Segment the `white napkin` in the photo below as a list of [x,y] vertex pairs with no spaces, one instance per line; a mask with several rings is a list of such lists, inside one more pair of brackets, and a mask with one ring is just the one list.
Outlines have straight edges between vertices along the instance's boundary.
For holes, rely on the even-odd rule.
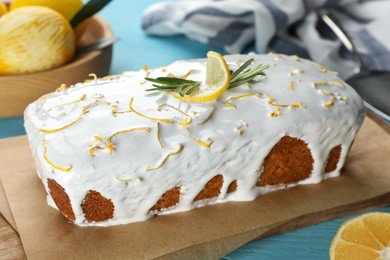
[[365,67],[372,70],[390,71],[390,1],[380,0],[373,1],[355,0],[186,0],[178,1],[157,3],[146,9],[143,16],[142,27],[149,34],[167,36],[183,34],[188,37],[213,46],[221,48],[230,53],[241,53],[245,47],[254,42],[257,53],[262,53],[270,51],[288,54],[295,54],[304,58],[310,58],[322,64],[329,69],[338,71],[343,79],[351,76],[355,67],[351,56],[343,45],[335,36],[328,27],[317,23],[317,17],[313,10],[319,8],[328,8],[338,19],[352,37]]

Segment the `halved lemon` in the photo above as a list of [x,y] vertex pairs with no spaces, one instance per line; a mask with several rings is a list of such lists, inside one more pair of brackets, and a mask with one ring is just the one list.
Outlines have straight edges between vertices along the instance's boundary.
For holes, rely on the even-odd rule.
[[77,11],[81,9],[84,5],[82,0],[63,0],[59,1],[47,0],[13,0],[10,6],[10,10],[14,10],[21,7],[30,6],[44,6],[52,9],[63,15],[68,21],[70,21]]
[[0,2],[0,17],[4,14],[8,12],[8,9],[5,3],[1,1]]
[[182,96],[175,92],[171,92],[172,95],[181,100],[188,102],[207,102],[212,101],[217,99],[227,90],[230,83],[230,72],[227,64],[225,60],[222,55],[216,52],[210,51],[207,54],[206,75],[206,79],[205,84],[201,84],[199,88],[195,92],[190,95]]
[[379,260],[390,260],[390,213],[376,212],[371,213],[367,213],[357,217],[348,220],[340,227],[331,244],[329,254],[331,260],[363,259],[368,260],[372,259]]
[[75,38],[73,29],[61,14],[49,8],[40,6],[26,6],[9,12],[0,18],[0,75],[13,75],[31,73],[42,71],[58,67],[71,61],[75,52]]
[[[44,6],[54,10],[63,15],[67,21],[70,21],[77,12],[82,8],[84,4],[82,0],[14,0],[11,2],[10,9],[11,11],[21,7],[30,6]],[[85,31],[87,24],[88,19],[75,28],[75,32],[77,39],[81,37],[82,33]]]

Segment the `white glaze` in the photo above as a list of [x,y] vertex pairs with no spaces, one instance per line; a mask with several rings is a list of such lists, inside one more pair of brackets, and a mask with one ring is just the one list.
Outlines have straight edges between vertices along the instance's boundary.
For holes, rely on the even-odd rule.
[[[91,225],[108,226],[146,220],[154,215],[149,211],[163,193],[176,186],[181,186],[181,198],[177,206],[158,212],[163,214],[190,210],[195,207],[229,201],[243,201],[254,200],[257,196],[271,191],[301,184],[318,183],[329,177],[338,176],[350,146],[364,118],[364,108],[362,100],[351,87],[335,84],[315,86],[314,82],[340,80],[334,72],[326,71],[315,63],[292,56],[270,54],[266,55],[234,55],[225,57],[231,69],[235,69],[244,61],[253,57],[256,64],[268,64],[267,75],[248,86],[242,86],[225,92],[217,101],[204,103],[188,103],[162,92],[145,92],[152,85],[144,81],[147,71],[130,72],[73,86],[63,91],[51,93],[29,105],[25,112],[25,126],[38,173],[47,191],[47,178],[53,179],[65,189],[71,201],[77,225]],[[255,187],[261,173],[263,161],[275,144],[285,135],[300,138],[308,144],[314,161],[311,177],[295,184],[266,187]],[[108,221],[96,223],[87,223],[80,205],[89,190],[96,190],[115,204],[114,217]],[[170,73],[180,77],[193,70],[188,79],[205,81],[205,60],[177,61],[167,67],[149,70],[149,77],[165,76]],[[209,180],[217,174],[223,174],[224,180],[221,194],[218,198],[193,204],[195,197]],[[117,131],[147,126],[152,132],[136,131],[116,136],[112,142],[117,148],[110,154],[108,149],[95,149],[95,157],[89,153],[89,146],[95,142],[93,136],[101,134],[104,141]],[[192,116],[193,122],[187,126],[194,137],[203,141],[209,139],[213,141],[209,148],[201,146],[191,138],[179,123],[185,121],[186,116],[168,107],[158,110],[158,104],[168,104]],[[163,149],[157,139],[157,121],[144,118],[133,112],[113,115],[112,110],[129,111],[129,101],[132,96],[134,109],[148,116],[173,120],[173,124],[160,123],[160,139],[164,147]],[[341,143],[342,152],[336,171],[324,175],[324,167],[330,150]],[[85,106],[98,99],[108,101],[111,105],[101,102],[88,107],[89,112],[73,125],[54,133],[44,133],[39,130],[59,128],[77,119]],[[281,108],[279,117],[271,117],[270,113],[276,111],[276,107],[268,103],[270,97],[278,104],[302,103],[302,108]],[[169,153],[177,150],[179,143],[184,147],[179,154],[170,156],[161,168],[153,171],[146,171],[147,166],[154,167]],[[47,157],[55,164],[64,167],[73,166],[68,173],[52,167],[43,157],[44,150],[42,139],[47,141]],[[261,93],[261,97],[253,96],[231,101],[237,108],[227,107],[224,102],[227,98],[250,93]],[[228,186],[235,179],[238,183],[237,191],[226,195]],[[323,105],[332,99],[327,91],[338,97],[330,108]],[[210,120],[205,125],[200,125],[212,112],[216,108]],[[68,105],[56,107],[61,104],[73,102],[80,99],[84,100]],[[49,195],[47,200],[51,206],[56,207]],[[119,181],[116,177],[130,180],[126,183]],[[241,135],[238,131],[240,127],[245,132]],[[294,90],[289,85],[293,80]]]

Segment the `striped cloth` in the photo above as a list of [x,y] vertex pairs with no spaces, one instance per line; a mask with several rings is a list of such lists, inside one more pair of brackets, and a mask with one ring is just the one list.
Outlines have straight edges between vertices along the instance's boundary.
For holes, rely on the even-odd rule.
[[342,78],[348,78],[353,74],[354,64],[351,56],[346,49],[326,25],[319,23],[317,17],[313,11],[318,8],[328,8],[339,20],[351,36],[361,56],[365,67],[372,70],[390,71],[390,0],[378,0],[374,1],[354,0],[182,0],[180,1],[156,3],[146,9],[143,15],[142,27],[149,34],[163,36],[177,35],[182,34],[192,39],[223,49],[229,53],[240,53],[249,45],[253,43],[257,52],[262,53],[270,51],[287,54],[295,54],[304,58],[309,58],[318,62],[330,69],[338,71]]

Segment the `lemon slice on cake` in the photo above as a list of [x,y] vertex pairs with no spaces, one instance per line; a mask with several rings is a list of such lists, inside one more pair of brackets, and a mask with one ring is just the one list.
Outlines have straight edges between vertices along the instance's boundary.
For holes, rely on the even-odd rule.
[[216,100],[228,89],[230,82],[230,72],[227,64],[222,55],[216,52],[210,51],[207,53],[206,78],[205,82],[194,81],[181,78],[171,77],[145,78],[145,80],[155,83],[152,88],[145,90],[148,91],[164,91],[183,101],[190,102],[207,102]]
[[206,79],[205,84],[200,85],[200,87],[193,93],[189,95],[182,96],[178,93],[172,91],[172,95],[181,100],[188,102],[207,102],[215,100],[219,98],[227,89],[230,83],[230,72],[227,64],[225,60],[222,55],[216,52],[210,51],[207,54],[206,75]]
[[249,68],[254,62],[253,58],[246,61],[235,71],[230,71],[226,62],[222,55],[216,52],[210,51],[207,53],[206,76],[205,82],[202,82],[185,79],[187,75],[182,78],[172,77],[170,76],[154,78],[145,78],[145,80],[155,84],[152,84],[153,88],[146,89],[146,91],[164,91],[183,101],[190,102],[207,102],[217,100],[226,90],[240,86],[253,80],[257,77],[263,77],[266,75],[264,71],[269,67],[268,65],[258,64]]

